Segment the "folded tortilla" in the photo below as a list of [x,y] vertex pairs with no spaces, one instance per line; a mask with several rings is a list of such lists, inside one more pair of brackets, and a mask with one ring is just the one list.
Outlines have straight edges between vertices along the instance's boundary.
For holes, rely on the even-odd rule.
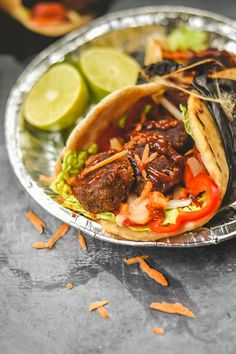
[[[193,230],[203,225],[211,219],[216,213],[222,202],[226,192],[229,180],[230,173],[224,148],[219,130],[206,104],[200,99],[190,95],[188,101],[188,116],[193,139],[200,154],[203,162],[210,176],[220,189],[221,195],[218,205],[216,205],[214,211],[205,217],[199,220],[183,223],[182,227],[176,232],[159,234],[151,231],[144,231],[140,232],[134,231],[127,227],[121,227],[111,222],[103,220],[99,221],[105,231],[122,238],[135,241],[155,241],[159,239],[180,234],[189,231]],[[61,168],[61,164],[64,155],[67,150],[74,150],[78,151],[87,148],[98,140],[98,139],[108,127],[111,122],[118,121],[127,111],[131,107],[142,98],[148,96],[163,94],[163,87],[159,84],[153,83],[136,86],[129,86],[119,90],[111,94],[105,98],[94,108],[90,112],[84,120],[82,120],[72,132],[65,147],[59,156],[55,170],[55,176],[59,173]]]

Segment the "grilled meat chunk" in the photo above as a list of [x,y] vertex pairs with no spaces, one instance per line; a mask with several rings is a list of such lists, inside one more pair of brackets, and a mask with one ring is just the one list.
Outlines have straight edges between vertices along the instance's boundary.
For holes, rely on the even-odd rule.
[[[115,211],[119,209],[120,203],[126,201],[132,185],[134,181],[134,172],[130,162],[126,156],[125,156],[112,162],[89,173],[85,177],[81,178],[79,175],[76,187],[74,187],[74,193],[77,198],[85,209],[93,213],[98,213],[106,211]],[[94,156],[92,162],[90,159],[89,166],[94,165],[116,153],[118,151],[111,151],[100,153]]]
[[[148,179],[152,182],[154,191],[159,191],[163,193],[167,192],[181,181],[184,169],[185,158],[173,149],[166,137],[156,132],[139,132],[132,136],[131,140],[124,147],[129,150],[129,157],[132,162],[135,172],[136,179],[135,188],[135,192],[140,195]],[[157,156],[149,162],[143,160],[143,153],[146,145],[148,145],[150,155],[157,152]]]
[[187,148],[189,144],[189,136],[186,132],[183,126],[183,123],[174,118],[171,117],[167,115],[161,117],[161,119],[157,120],[146,120],[143,125],[142,130],[143,131],[152,131],[158,133],[163,136],[167,138],[171,145],[174,149],[181,152]]

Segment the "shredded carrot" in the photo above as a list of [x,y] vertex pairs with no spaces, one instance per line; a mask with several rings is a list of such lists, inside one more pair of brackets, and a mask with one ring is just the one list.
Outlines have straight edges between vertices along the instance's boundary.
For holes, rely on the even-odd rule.
[[42,249],[47,248],[47,244],[42,242],[36,242],[31,246],[34,248],[38,249]]
[[150,145],[146,144],[143,151],[142,158],[142,162],[143,164],[147,164],[148,163],[149,151],[150,151],[149,146]]
[[157,157],[158,153],[156,152],[154,153],[153,153],[149,156],[148,161],[149,164],[151,162]]
[[54,176],[50,176],[40,175],[39,177],[39,181],[46,185],[51,185],[55,178]]
[[66,285],[66,289],[69,290],[73,289],[74,287],[74,285],[70,283],[69,283]]
[[143,125],[146,120],[146,114],[142,113],[140,121],[141,124]]
[[138,123],[135,129],[135,131],[139,132],[142,128],[142,124],[140,123]]
[[47,247],[51,249],[55,244],[69,229],[69,225],[64,223],[65,224],[62,224],[59,228],[47,243]]
[[152,331],[154,334],[158,334],[161,335],[165,333],[165,332],[164,328],[160,327],[154,327],[152,330]]
[[166,278],[165,278],[163,274],[156,270],[150,267],[145,261],[145,260],[140,257],[137,257],[138,261],[140,264],[140,269],[144,271],[148,276],[160,284],[164,286],[168,286],[168,282]]
[[143,259],[147,259],[149,257],[146,255],[141,255],[143,256],[133,257],[128,259],[124,259],[124,263],[128,264],[126,265],[130,265],[134,264],[139,263],[138,257]]
[[188,156],[194,154],[194,150],[192,149],[188,150],[184,155],[184,156]]
[[87,174],[93,171],[110,163],[126,155],[127,151],[125,150],[122,151],[117,153],[107,158],[102,161],[101,161],[94,165],[88,167],[84,169],[82,173],[81,174],[81,178],[85,177]]
[[163,209],[167,208],[168,204],[168,198],[164,196],[161,192],[155,191],[151,193],[150,192],[149,204],[151,208],[156,209]]
[[90,302],[89,309],[90,312],[96,310],[100,307],[104,306],[108,304],[108,301],[104,300],[100,301],[98,301],[91,303]]
[[109,314],[107,310],[102,306],[100,307],[98,307],[97,310],[100,314],[103,319],[105,319],[109,318]]
[[141,201],[147,198],[147,197],[151,191],[153,187],[153,185],[151,181],[147,181],[143,189],[139,198],[137,199],[140,201]]
[[160,303],[151,303],[149,306],[150,309],[152,309],[168,313],[173,314],[177,314],[188,317],[193,318],[195,317],[194,313],[186,307],[180,303],[170,303],[162,302]]
[[75,177],[68,177],[66,178],[66,182],[68,185],[74,187],[72,186],[76,186],[77,180],[77,176],[73,176]]
[[47,243],[37,242],[35,242],[32,246],[33,248],[40,249],[47,248],[51,249],[55,244],[69,229],[69,225],[65,224],[62,224],[59,228],[51,238],[52,239],[49,239]]
[[86,250],[87,249],[87,245],[86,241],[84,237],[80,232],[79,230],[78,234],[78,238],[80,245],[83,250]]
[[36,229],[41,235],[43,231],[43,229],[44,229],[46,225],[45,224],[34,212],[30,211],[26,214],[26,217]]

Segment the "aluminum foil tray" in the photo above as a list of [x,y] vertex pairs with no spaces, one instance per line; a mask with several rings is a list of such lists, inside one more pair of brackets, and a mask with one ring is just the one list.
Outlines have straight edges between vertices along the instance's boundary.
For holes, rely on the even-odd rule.
[[73,226],[98,239],[122,245],[160,247],[189,247],[209,245],[224,241],[236,235],[236,202],[226,207],[218,213],[216,217],[205,227],[176,237],[168,238],[155,242],[134,242],[115,238],[102,230],[100,225],[66,209],[56,202],[53,192],[38,181],[40,174],[51,175],[58,155],[65,143],[69,130],[58,133],[45,133],[27,126],[21,114],[22,104],[25,96],[39,78],[52,64],[62,61],[66,58],[78,58],[80,52],[85,46],[98,45],[107,45],[124,50],[133,55],[140,55],[144,50],[146,39],[148,35],[156,33],[166,33],[176,24],[186,24],[190,27],[210,32],[211,45],[221,49],[225,49],[236,53],[236,26],[235,22],[226,18],[204,11],[181,7],[169,7],[146,7],[128,10],[110,14],[92,22],[88,26],[73,32],[55,43],[41,53],[31,62],[20,76],[11,91],[7,103],[5,119],[5,127],[6,143],[10,160],[15,173],[21,183],[27,191],[40,205],[57,218]]

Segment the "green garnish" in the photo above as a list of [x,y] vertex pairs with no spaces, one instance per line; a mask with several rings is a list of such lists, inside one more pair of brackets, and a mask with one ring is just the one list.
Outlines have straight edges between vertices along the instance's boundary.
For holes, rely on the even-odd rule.
[[125,129],[126,119],[127,121],[127,116],[123,116],[118,122],[118,126],[123,129],[124,127]]
[[152,107],[152,105],[151,104],[147,104],[145,107],[143,114],[144,112],[144,114],[148,114]]
[[173,208],[175,209],[166,209],[165,212],[165,218],[162,224],[162,225],[175,224],[178,216],[179,212],[178,208]]
[[111,212],[104,212],[96,214],[96,218],[99,219],[110,221],[113,223],[117,222],[116,221],[116,218],[114,214]]
[[[165,212],[165,218],[162,224],[162,225],[175,224],[176,224],[176,221],[179,214],[179,212],[188,212],[200,210],[201,208],[200,206],[196,206],[197,205],[193,205],[195,204],[180,208],[166,209]],[[198,200],[200,203],[200,198]]]
[[128,228],[134,231],[140,232],[149,231],[150,231],[150,228],[147,226],[128,226]]
[[207,33],[196,29],[192,29],[186,26],[180,26],[176,28],[175,28],[168,37],[167,40],[169,49],[173,51],[178,50],[187,50],[200,51],[206,49],[208,45],[209,37]]
[[180,104],[179,107],[183,118],[183,122],[185,129],[188,135],[192,136],[192,132],[189,121],[188,115],[188,111],[186,107],[184,105]]

